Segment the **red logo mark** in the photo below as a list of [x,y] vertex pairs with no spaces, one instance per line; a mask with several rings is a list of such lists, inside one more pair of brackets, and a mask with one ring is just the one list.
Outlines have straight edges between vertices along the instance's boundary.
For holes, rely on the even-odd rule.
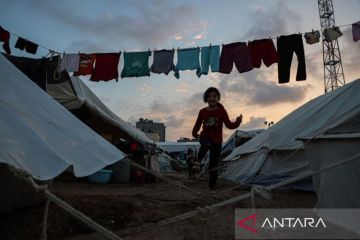
[[257,230],[247,225],[245,225],[245,221],[246,222],[250,220],[252,220],[252,224],[250,225],[255,226],[256,222],[256,214],[252,214],[254,215],[251,215],[241,220],[237,221],[237,224],[242,227],[248,230],[249,231],[256,233],[257,231]]

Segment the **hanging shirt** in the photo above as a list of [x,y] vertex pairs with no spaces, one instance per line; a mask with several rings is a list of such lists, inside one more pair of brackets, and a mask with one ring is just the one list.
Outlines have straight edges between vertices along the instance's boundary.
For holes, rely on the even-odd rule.
[[209,66],[211,66],[211,71],[214,72],[219,72],[219,67],[220,51],[220,47],[217,45],[213,46],[201,47],[201,74],[207,75],[209,70]]
[[352,25],[352,29],[353,41],[356,42],[360,40],[360,21],[357,22],[353,24]]
[[320,32],[318,31],[313,31],[311,32],[307,32],[304,34],[304,38],[305,38],[307,44],[314,44],[319,42],[320,40]]
[[150,76],[149,61],[149,56],[151,56],[151,52],[149,51],[145,51],[143,52],[124,52],[124,67],[121,73],[121,78],[130,77],[135,77]]
[[174,70],[175,67],[173,62],[174,56],[174,50],[157,50],[159,51],[154,51],[153,62],[153,63],[150,69],[152,71],[151,72],[160,74],[163,73],[167,75],[170,71]]
[[68,72],[74,72],[78,71],[79,67],[80,55],[78,54],[67,54],[65,53],[62,58],[58,69],[58,72],[61,72],[65,70]]
[[74,72],[74,76],[78,76],[82,75],[84,76],[92,74],[94,62],[96,58],[96,54],[86,54],[80,53],[79,62],[79,67],[78,71]]
[[90,80],[93,81],[107,81],[115,79],[118,80],[118,65],[120,57],[120,53],[102,53],[100,54],[96,54],[95,68],[94,69],[91,76]]
[[11,62],[30,79],[34,82],[40,87],[44,90],[46,90],[46,84],[54,84],[61,83],[66,81],[70,81],[70,75],[65,71],[59,73],[55,72],[60,60],[60,56],[55,56],[51,58],[44,58],[36,59],[24,57],[20,57],[7,55],[7,59]]
[[218,104],[218,108],[214,110],[210,110],[206,107],[200,110],[195,124],[192,131],[192,135],[195,136],[202,125],[202,130],[200,134],[201,137],[206,139],[210,141],[214,144],[221,144],[223,140],[222,133],[223,124],[230,129],[234,129],[240,126],[240,122],[230,122],[228,114],[224,107],[220,104]]
[[9,44],[10,37],[10,33],[4,29],[0,26],[0,42],[3,42],[4,43],[3,46],[2,46],[4,50],[7,54],[11,54],[11,52]]
[[335,40],[341,36],[343,35],[339,28],[340,27],[332,27],[334,28],[325,29],[323,33],[324,36],[326,41],[329,42]]
[[196,68],[196,73],[199,78],[201,75],[201,69],[199,60],[200,48],[189,48],[187,49],[179,49],[177,52],[178,58],[176,66],[174,70],[174,75],[178,80],[180,76],[179,74],[179,70],[195,70]]

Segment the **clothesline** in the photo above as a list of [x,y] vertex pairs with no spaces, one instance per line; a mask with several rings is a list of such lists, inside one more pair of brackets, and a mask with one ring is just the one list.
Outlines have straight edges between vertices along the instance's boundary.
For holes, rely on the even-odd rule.
[[[37,45],[43,49],[48,50],[50,54],[51,53],[62,54],[62,52],[60,51],[55,50],[47,47],[43,45],[41,45],[37,43]],[[21,38],[23,37],[13,32],[9,31],[8,32],[12,35],[13,35],[17,37],[21,37]],[[351,24],[347,24],[338,26],[337,27],[341,28],[353,25]],[[271,39],[276,40],[278,36],[272,37],[274,36],[270,36],[269,39]],[[158,50],[156,49],[155,49],[151,51],[151,49],[148,49],[149,52],[154,52]],[[174,48],[169,48],[174,50],[177,49],[184,49],[179,47],[176,48],[172,47]],[[299,32],[299,34],[304,34],[307,32]],[[312,31],[321,31],[317,29],[315,30]],[[125,52],[127,51],[123,49],[122,51]],[[210,43],[209,45],[211,46],[212,44]],[[223,43],[220,45],[224,45]],[[246,41],[249,42],[250,40]],[[200,48],[199,46],[196,47]],[[25,38],[25,39],[29,40],[26,38]]]
[[[275,47],[272,37],[254,40],[246,42],[235,42],[227,44],[203,46],[201,47],[177,48],[177,61],[174,65],[175,47],[171,50],[162,49],[162,50],[135,51],[131,52],[123,51],[107,53],[67,53],[63,52],[63,54],[41,45],[38,45],[11,32],[12,35],[19,36],[14,48],[25,50],[29,53],[35,54],[39,46],[50,51],[50,62],[52,58],[56,54],[57,65],[54,75],[60,74],[64,71],[71,72],[76,76],[84,76],[92,74],[90,80],[95,82],[104,81],[118,80],[119,76],[118,67],[120,60],[120,56],[123,55],[124,66],[121,72],[121,78],[138,77],[150,76],[152,73],[168,75],[172,70],[174,73],[174,77],[180,79],[180,71],[191,70],[196,70],[196,76],[207,75],[211,67],[211,72],[219,72],[225,74],[231,74],[234,64],[240,74],[250,71],[255,68],[260,68],[262,64],[268,67],[275,63],[278,63],[278,79],[280,84],[289,82],[292,56],[295,52],[298,58],[298,68],[296,76],[296,81],[303,81],[307,79],[305,57],[302,35],[308,44],[314,44],[320,42],[321,35],[319,30],[309,32],[278,36],[276,41],[277,49]],[[353,26],[353,38],[355,42],[360,40],[360,22],[343,25],[324,29],[322,33],[323,41],[331,42],[343,35],[339,29],[351,25]],[[6,39],[1,39],[4,43],[3,47],[6,52],[10,54],[11,52],[9,44],[10,34],[8,31],[1,28],[1,33],[6,35]],[[152,64],[150,68],[149,64],[149,60],[153,51]]]

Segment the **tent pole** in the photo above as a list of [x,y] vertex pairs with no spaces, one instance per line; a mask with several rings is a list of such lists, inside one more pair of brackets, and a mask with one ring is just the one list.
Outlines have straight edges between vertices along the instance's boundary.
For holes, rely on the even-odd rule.
[[41,240],[47,240],[47,231],[48,215],[50,203],[50,200],[47,198],[46,200],[45,207],[43,223],[42,233],[41,236]]

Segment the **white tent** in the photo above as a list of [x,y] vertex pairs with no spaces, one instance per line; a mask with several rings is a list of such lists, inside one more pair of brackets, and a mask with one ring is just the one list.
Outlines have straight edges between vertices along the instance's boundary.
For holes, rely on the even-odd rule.
[[182,152],[187,152],[190,147],[192,150],[197,152],[198,151],[200,147],[200,143],[198,142],[156,142],[157,145],[165,151],[169,153]]
[[222,158],[227,156],[228,155],[238,146],[243,144],[260,133],[264,131],[264,129],[250,130],[246,131],[237,129],[229,136],[227,140],[223,143],[222,148],[221,154]]
[[[122,138],[138,142],[146,147],[147,144],[154,144],[154,142],[150,139],[140,130],[134,127],[120,118],[107,107],[102,102],[79,77],[71,77],[71,82],[65,82],[57,84],[49,84],[47,87],[47,92],[59,102],[68,109],[71,110],[85,109],[89,124],[94,124],[90,126],[102,132],[115,133]],[[103,129],[98,129],[100,127]]]
[[77,177],[87,176],[103,168],[107,165],[111,164],[124,158],[124,154],[80,121],[56,101],[42,90],[14,66],[2,55],[0,55],[0,156],[0,162],[10,165],[25,171],[30,174],[33,178],[41,180],[48,180],[57,176],[70,166]]
[[[246,184],[261,184],[266,185],[281,181],[311,171],[308,156],[306,155],[313,154],[314,159],[321,154],[320,151],[311,151],[311,153],[305,153],[304,144],[299,138],[308,137],[315,138],[338,126],[343,126],[344,129],[353,130],[359,129],[358,125],[352,124],[360,112],[360,80],[356,80],[334,91],[316,98],[310,101],[289,114],[280,121],[265,131],[255,137],[243,145],[235,149],[225,160],[234,162],[227,167],[224,177],[233,181]],[[300,187],[308,187],[313,185],[307,181],[306,186],[298,185]]]

